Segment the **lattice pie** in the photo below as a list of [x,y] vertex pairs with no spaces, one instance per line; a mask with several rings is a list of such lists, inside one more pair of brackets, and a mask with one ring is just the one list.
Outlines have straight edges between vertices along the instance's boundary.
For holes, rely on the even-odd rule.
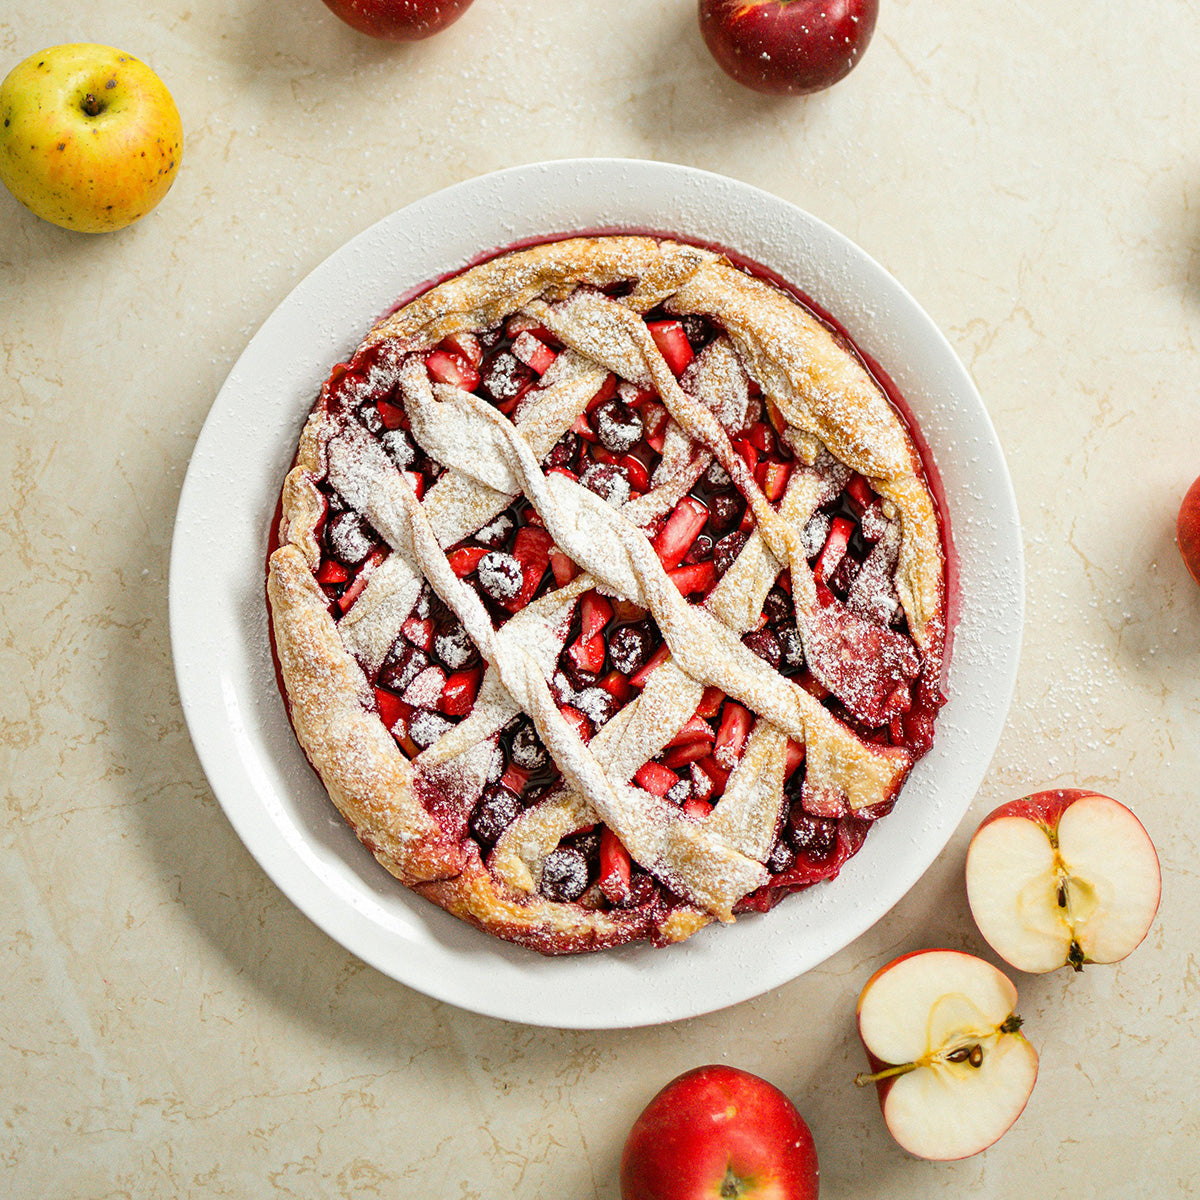
[[939,704],[945,639],[945,568],[940,520],[907,426],[850,347],[789,294],[706,249],[644,237],[604,236],[559,241],[510,252],[442,282],[378,323],[323,387],[286,480],[268,587],[279,667],[296,736],[339,810],[381,864],[412,890],[494,935],[549,953],[588,951],[637,939],[669,944],[834,875],[893,803],[915,760],[928,749]]

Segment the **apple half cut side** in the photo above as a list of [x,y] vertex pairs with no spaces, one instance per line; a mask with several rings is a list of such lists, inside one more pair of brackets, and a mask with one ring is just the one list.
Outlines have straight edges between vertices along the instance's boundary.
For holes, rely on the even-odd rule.
[[855,1077],[859,1087],[875,1083],[886,1126],[901,1147],[916,1156],[934,1160],[962,1159],[986,1149],[1011,1127],[1026,1105],[1038,1074],[1038,1053],[1020,1032],[1021,1020],[1015,1013],[1018,992],[1010,980],[993,965],[966,953],[934,949],[902,956],[876,972],[864,987],[857,1006],[857,1026],[872,1072]]
[[1143,941],[1157,912],[1161,891],[1161,871],[1155,848],[1140,821],[1128,808],[1109,797],[1077,789],[1042,792],[1005,804],[986,817],[970,842],[966,863],[966,885],[971,912],[985,940],[1007,963],[1024,972],[1041,973],[1069,964],[1078,972],[1087,963],[1111,963],[1123,959]]

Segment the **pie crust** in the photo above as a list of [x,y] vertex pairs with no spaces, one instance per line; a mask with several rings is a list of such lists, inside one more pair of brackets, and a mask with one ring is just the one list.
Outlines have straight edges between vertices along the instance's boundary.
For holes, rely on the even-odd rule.
[[[335,367],[300,437],[296,460],[285,481],[267,585],[277,662],[296,736],[339,811],[378,861],[404,885],[487,932],[550,954],[588,951],[643,938],[664,945],[771,903],[809,880],[772,860],[795,797],[838,831],[826,878],[860,845],[870,821],[890,809],[917,756],[926,749],[940,696],[945,639],[945,566],[939,517],[912,437],[877,383],[845,341],[787,293],[705,248],[651,237],[599,236],[549,242],[499,255],[437,285],[374,325],[349,363]],[[471,708],[419,751],[385,723],[376,684],[408,621],[431,592],[466,632],[484,669]],[[571,719],[555,690],[557,664],[584,596],[647,610],[668,651],[625,704],[590,731]],[[662,448],[648,489],[610,503],[569,473],[543,465],[612,376],[666,408]],[[831,501],[829,465],[868,482],[877,518],[888,531],[888,618],[850,614],[813,565],[809,521]],[[495,606],[455,570],[447,553],[495,522],[516,501],[580,572],[497,623]],[[722,470],[747,504],[745,545],[704,597],[688,600],[656,552],[654,536],[708,470]],[[754,717],[710,813],[654,793],[634,778],[674,740],[715,688]],[[438,380],[426,360],[444,344],[508,326],[535,330],[559,351],[509,415],[465,387]],[[495,775],[498,739],[524,713],[561,778],[524,803],[490,846],[472,834],[471,815]],[[542,892],[545,863],[561,844],[592,828],[610,831],[649,886],[614,903],[593,881],[576,899],[551,899]],[[320,580],[333,504],[358,515],[379,539],[343,612]],[[742,640],[762,623],[764,599],[788,579],[809,684],[783,675]],[[771,501],[737,441],[753,411],[770,424],[786,465],[786,487]],[[706,322],[710,341],[677,378],[645,318],[651,313]],[[385,449],[374,428],[381,398],[422,454],[441,466],[425,492]],[[803,786],[786,784],[801,748]]]

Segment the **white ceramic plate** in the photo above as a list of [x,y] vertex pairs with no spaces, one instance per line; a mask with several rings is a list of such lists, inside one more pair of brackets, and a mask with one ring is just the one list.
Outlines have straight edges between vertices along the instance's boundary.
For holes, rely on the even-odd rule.
[[[1016,505],[1001,448],[975,388],[943,336],[909,295],[864,252],[815,218],[776,197],[724,177],[678,166],[639,161],[577,160],[523,166],[459,184],[392,214],[352,240],[307,277],[262,325],[227,378],[198,439],[181,495],[171,557],[170,622],[177,679],[189,729],[213,790],[243,842],[282,891],[332,938],[387,975],[436,998],[499,1018],[548,1026],[586,1028],[639,1026],[702,1014],[755,996],[812,968],[867,930],[913,886],[948,841],[983,778],[1003,725],[1015,677],[1023,619],[1023,565]],[[837,879],[789,898],[768,914],[751,916],[668,949],[634,946],[578,957],[551,959],[488,937],[409,893],[379,867],[339,818],[295,741],[277,690],[268,640],[264,571],[268,531],[301,426],[331,365],[347,356],[374,320],[404,294],[477,258],[482,251],[545,235],[618,228],[667,231],[730,248],[780,274],[833,314],[899,386],[932,450],[948,500],[961,600],[946,704],[932,751],[916,765],[894,812],[879,823]]]

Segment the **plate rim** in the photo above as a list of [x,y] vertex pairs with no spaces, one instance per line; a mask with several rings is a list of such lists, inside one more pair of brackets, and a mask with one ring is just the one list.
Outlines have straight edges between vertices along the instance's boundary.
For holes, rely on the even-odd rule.
[[[867,252],[815,215],[777,195],[723,175],[682,165],[623,158],[567,158],[517,166],[467,179],[419,199],[377,221],[346,241],[303,277],[265,319],[244,348],[215,397],[192,452],[177,507],[171,546],[168,589],[170,639],[178,689],[187,727],[205,775],[228,821],[269,878],[309,919],[342,946],[389,977],[434,998],[482,1015],[545,1027],[589,1029],[638,1027],[703,1015],[771,991],[815,967],[869,930],[919,881],[953,836],[981,783],[1003,731],[1016,682],[1024,624],[1024,555],[1015,494],[997,434],[973,380],[944,334],[906,289]],[[956,810],[940,814],[932,850],[927,846],[915,856],[902,887],[886,889],[886,903],[871,905],[869,919],[851,922],[857,929],[796,968],[790,963],[747,985],[716,994],[674,988],[637,1010],[574,1016],[559,1004],[526,996],[498,995],[463,986],[462,978],[414,970],[363,933],[362,920],[371,921],[372,897],[336,893],[340,906],[325,905],[337,873],[317,857],[306,860],[297,846],[282,836],[273,842],[263,837],[262,818],[279,819],[264,799],[257,813],[227,780],[229,741],[253,750],[250,729],[236,728],[238,715],[253,716],[236,705],[241,696],[223,696],[230,725],[224,739],[217,735],[195,661],[197,609],[188,585],[195,582],[192,539],[197,509],[214,482],[212,457],[221,421],[258,357],[270,348],[291,311],[303,307],[306,296],[366,248],[457,204],[481,203],[524,183],[579,182],[581,175],[612,183],[617,205],[624,185],[658,182],[664,191],[679,186],[697,190],[701,200],[708,189],[735,196],[752,213],[761,209],[782,212],[832,244],[883,287],[928,340],[923,353],[939,361],[973,405],[969,415],[983,437],[989,453],[997,537],[1006,545],[1007,599],[1015,607],[993,660],[985,744],[976,743],[975,782]],[[696,940],[666,949],[627,948],[567,959],[531,959],[521,974],[535,980],[556,973],[546,963],[599,962],[637,969],[646,954],[683,957]],[[494,967],[486,945],[469,952],[463,968],[472,979]],[[359,313],[338,313],[334,328],[357,321],[349,333],[354,345],[383,308],[363,322]],[[896,379],[895,366],[868,344],[864,349]],[[866,847],[843,870],[843,879],[859,874]],[[824,297],[813,297],[841,322],[846,314]],[[608,227],[585,219],[572,224],[577,233]],[[328,369],[334,361],[323,344],[311,351]],[[715,931],[705,942],[734,937],[746,921],[731,930]],[[520,239],[476,247],[476,255]],[[645,221],[627,221],[626,230],[650,228]],[[260,569],[265,569],[266,534],[263,530]],[[375,866],[390,888],[405,890]],[[296,434],[308,408],[294,414]],[[701,964],[725,955],[698,953]],[[951,535],[957,545],[955,516],[950,514]],[[735,237],[722,243],[743,253]],[[797,898],[791,898],[772,912],[784,912]],[[464,263],[451,262],[444,268],[452,273]],[[316,883],[321,897],[301,885]],[[283,472],[271,480],[277,493]],[[542,236],[573,231],[549,229]],[[807,293],[803,281],[788,279]],[[267,629],[264,601],[261,628]],[[471,929],[479,939],[495,940]]]

